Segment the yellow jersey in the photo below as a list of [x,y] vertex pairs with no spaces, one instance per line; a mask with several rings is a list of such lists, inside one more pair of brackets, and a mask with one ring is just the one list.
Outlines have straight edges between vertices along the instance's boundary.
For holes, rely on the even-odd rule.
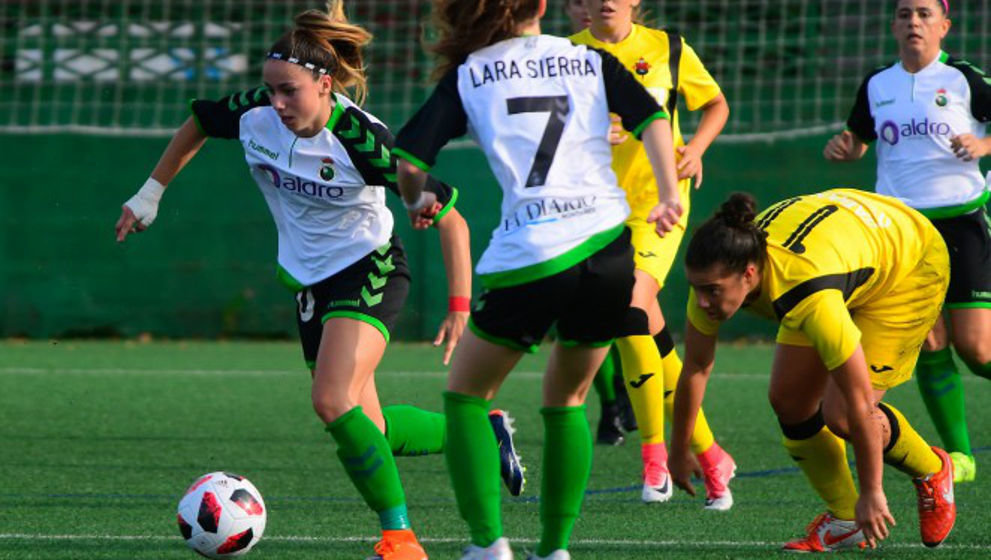
[[[777,339],[780,343],[815,347],[830,371],[843,364],[853,353],[861,340],[861,331],[853,320],[900,313],[921,317],[927,313],[910,309],[912,301],[925,301],[928,307],[939,307],[941,295],[932,304],[928,293],[929,287],[947,281],[948,271],[935,272],[943,278],[913,278],[920,273],[920,263],[934,259],[934,246],[942,243],[939,234],[928,219],[894,198],[854,189],[834,189],[815,194],[794,197],[775,204],[756,217],[755,223],[768,234],[766,259],[763,264],[759,294],[745,305],[747,310],[780,323]],[[712,336],[718,332],[719,322],[712,320],[698,307],[695,292],[691,289],[686,317],[699,332]],[[924,337],[929,325],[919,325]],[[900,324],[912,326],[913,317]]]
[[[668,36],[666,32],[634,24],[630,34],[619,43],[607,43],[597,40],[587,28],[569,38],[574,42],[607,51],[618,59],[656,99],[661,106],[665,108],[672,85],[672,79],[669,67],[669,51]],[[640,141],[630,136],[622,143],[613,147],[613,167],[620,186],[626,190],[634,218],[641,213],[644,217],[657,202],[657,190],[652,168]],[[719,86],[705,68],[695,51],[683,40],[681,56],[678,69],[679,75],[678,92],[689,110],[695,111],[709,102],[721,93]],[[684,145],[676,110],[671,116],[675,148]],[[687,219],[689,204],[690,179],[679,183],[685,212],[683,220]]]

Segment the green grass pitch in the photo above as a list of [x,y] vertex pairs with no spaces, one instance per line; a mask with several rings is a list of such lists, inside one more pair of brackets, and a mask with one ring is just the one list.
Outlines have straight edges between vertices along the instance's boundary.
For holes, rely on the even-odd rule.
[[[175,508],[181,493],[198,474],[223,469],[248,476],[262,492],[270,511],[265,537],[249,556],[258,560],[365,558],[377,536],[376,517],[365,508],[337,462],[333,445],[309,406],[309,380],[295,342],[23,342],[0,342],[0,559],[195,559],[175,527]],[[722,345],[705,407],[717,438],[739,463],[734,509],[725,513],[702,511],[702,501],[678,492],[671,503],[647,507],[639,502],[639,448],[636,434],[621,448],[596,447],[588,496],[573,535],[571,551],[576,559],[707,558],[761,558],[784,555],[775,550],[785,540],[797,536],[822,507],[781,447],[779,432],[765,395],[772,347]],[[965,372],[969,420],[978,458],[978,481],[956,487],[959,515],[955,529],[943,547],[928,551],[919,542],[913,485],[902,475],[886,468],[885,489],[898,524],[880,550],[865,554],[873,558],[991,558],[991,439],[991,385]],[[523,498],[503,497],[505,530],[519,558],[536,546],[542,429],[537,411],[544,353],[526,357],[508,380],[495,404],[516,416],[517,439],[528,468],[528,488]],[[457,558],[467,539],[466,528],[458,516],[441,456],[398,459],[413,522],[432,559]],[[392,344],[376,377],[383,403],[408,403],[439,411],[444,378],[439,351],[425,345]],[[937,442],[913,381],[889,394],[926,438]],[[598,418],[598,399],[590,395],[589,419]]]

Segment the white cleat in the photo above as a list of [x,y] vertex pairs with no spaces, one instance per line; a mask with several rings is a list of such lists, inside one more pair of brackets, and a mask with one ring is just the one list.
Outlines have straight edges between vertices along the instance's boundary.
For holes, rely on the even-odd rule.
[[460,560],[513,560],[514,556],[508,541],[505,537],[501,537],[487,547],[480,547],[476,545],[471,545],[465,549],[464,554]]
[[660,484],[652,485],[645,481],[642,492],[642,501],[647,504],[654,503],[661,503],[669,501],[673,495],[673,489],[669,473],[665,472],[662,476],[662,480]]

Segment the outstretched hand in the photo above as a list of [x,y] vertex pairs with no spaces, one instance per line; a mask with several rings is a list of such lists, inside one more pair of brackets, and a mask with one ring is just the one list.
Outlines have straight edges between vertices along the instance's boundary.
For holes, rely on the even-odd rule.
[[137,233],[142,232],[148,228],[141,223],[130,208],[126,204],[122,206],[121,214],[115,226],[116,240],[119,243],[124,242],[127,236],[131,233]]
[[693,475],[699,478],[703,475],[700,465],[694,456],[686,450],[678,451],[671,449],[668,459],[668,468],[671,479],[675,486],[682,489],[691,496],[695,496],[696,492],[692,480]]
[[856,520],[858,527],[863,530],[864,536],[869,547],[875,548],[880,541],[888,537],[889,533],[887,524],[894,526],[896,521],[888,509],[887,500],[882,490],[874,492],[861,494],[857,502],[855,510]]
[[450,311],[442,323],[433,342],[434,347],[439,346],[446,341],[443,357],[443,365],[449,365],[451,357],[456,346],[462,336],[467,324],[470,313],[466,311]]

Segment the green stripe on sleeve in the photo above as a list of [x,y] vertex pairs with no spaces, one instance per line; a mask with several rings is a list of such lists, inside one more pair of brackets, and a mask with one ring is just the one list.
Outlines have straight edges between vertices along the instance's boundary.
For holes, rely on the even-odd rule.
[[409,162],[423,171],[429,171],[431,166],[427,164],[415,156],[404,150],[397,147],[393,147],[392,154]]
[[666,111],[661,110],[646,118],[643,122],[632,131],[632,135],[639,140],[644,129],[652,122],[659,119],[670,119],[670,117]]
[[451,198],[445,206],[435,215],[434,220],[435,223],[439,221],[452,209],[453,209],[458,198],[458,189],[452,187],[453,192]]

